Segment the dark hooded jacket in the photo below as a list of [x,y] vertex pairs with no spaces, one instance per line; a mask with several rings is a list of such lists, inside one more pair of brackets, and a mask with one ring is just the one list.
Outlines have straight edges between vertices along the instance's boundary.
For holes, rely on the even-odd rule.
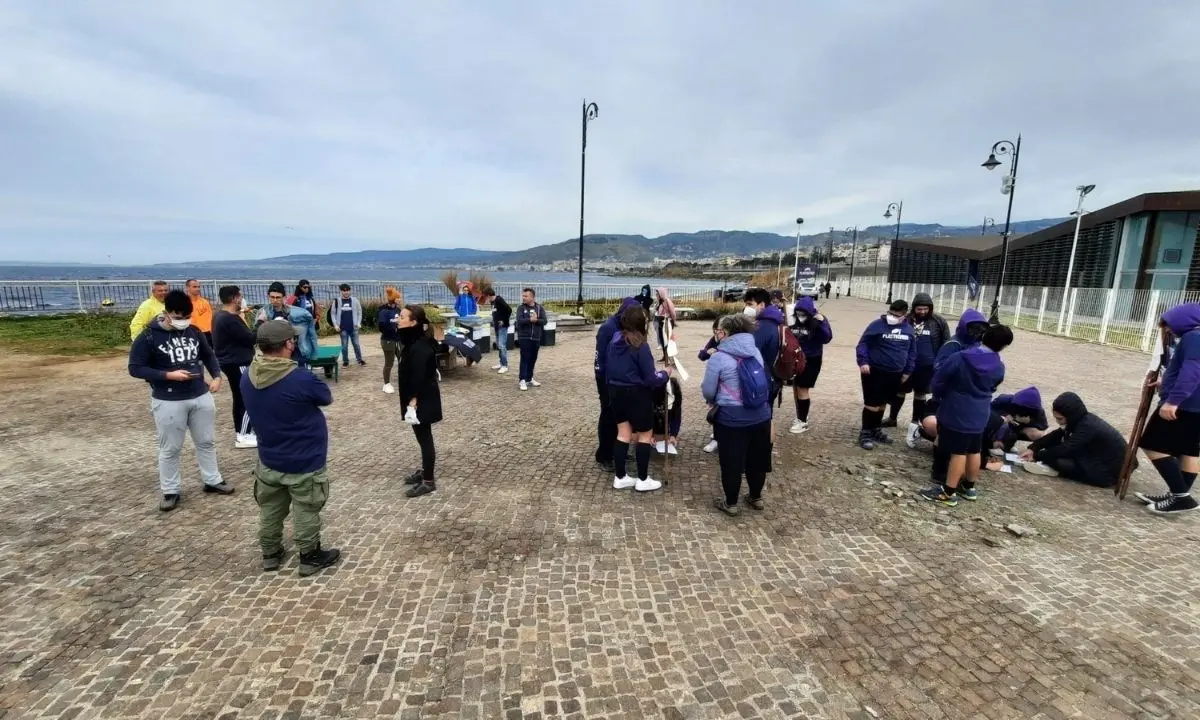
[[617,332],[612,337],[606,352],[605,375],[609,386],[655,388],[665,385],[669,378],[666,371],[656,371],[653,354],[648,343],[643,341],[638,347],[631,346],[626,340],[624,334]]
[[240,381],[240,388],[248,414],[258,439],[258,456],[263,465],[278,472],[292,474],[314,472],[326,466],[328,446],[328,430],[325,416],[320,408],[333,403],[330,387],[310,372],[299,368],[295,362],[285,358],[262,356],[255,360]]
[[762,357],[764,368],[772,368],[780,352],[780,328],[786,324],[782,311],[776,305],[768,304],[757,318],[757,324],[754,334],[755,345],[759,350]]
[[1104,420],[1089,412],[1081,398],[1075,393],[1067,392],[1057,396],[1052,407],[1066,419],[1066,425],[1051,432],[1031,443],[1030,448],[1036,460],[1053,465],[1055,461],[1064,459],[1072,461],[1078,469],[1078,477],[1072,475],[1070,479],[1101,487],[1110,487],[1116,483],[1123,463],[1127,447],[1124,436]]
[[939,400],[937,418],[939,427],[963,433],[982,433],[985,429],[991,414],[991,397],[1004,378],[1005,367],[998,353],[979,345],[948,357],[936,370],[932,380],[932,390]]
[[614,336],[619,330],[619,323],[621,315],[630,307],[640,306],[639,300],[633,297],[627,297],[622,302],[618,310],[601,324],[596,335],[594,358],[594,372],[597,379],[603,380],[606,375],[606,362],[608,350]]
[[[806,358],[810,359],[823,356],[823,347],[833,339],[832,331],[827,318],[818,321],[814,318],[817,312],[813,299],[805,295],[797,300],[793,313],[793,323],[789,329],[797,340]],[[808,317],[804,323],[797,322],[795,316],[796,311],[807,313]]]
[[[948,324],[942,316],[935,313],[932,297],[927,293],[922,292],[915,295],[912,302],[912,311],[909,315],[909,322],[913,325],[917,351],[916,356],[916,367],[921,368],[933,367],[938,352],[941,348],[951,337]],[[916,317],[915,312],[916,307],[928,307],[928,313],[923,320]]]
[[1164,403],[1178,406],[1181,411],[1200,412],[1200,303],[1186,303],[1172,308],[1163,314],[1162,320],[1178,341],[1161,380],[1161,398]]
[[[1044,431],[1048,429],[1048,421],[1042,405],[1042,398],[1037,387],[1032,386],[1019,390],[1011,395],[1005,394],[996,396],[991,405],[992,411],[998,415],[1012,417],[1013,421],[1008,426],[1007,431],[1015,433],[1019,433],[1028,427]],[[1029,418],[1029,422],[1020,422],[1016,420],[1020,418]],[[1000,440],[1006,439],[999,436]]]
[[954,336],[947,341],[938,351],[934,364],[935,368],[951,356],[962,351],[979,345],[981,340],[971,337],[968,326],[973,323],[987,323],[987,318],[978,310],[970,307],[964,311],[957,324]]

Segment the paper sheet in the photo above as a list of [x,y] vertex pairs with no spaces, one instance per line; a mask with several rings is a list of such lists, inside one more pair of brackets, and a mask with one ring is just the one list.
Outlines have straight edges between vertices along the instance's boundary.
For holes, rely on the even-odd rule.
[[1014,453],[1005,453],[1004,458],[1007,462],[1012,463],[1019,462],[1020,458],[1018,454]]
[[1005,464],[1001,467],[999,471],[1005,473],[1013,473],[1013,466]]

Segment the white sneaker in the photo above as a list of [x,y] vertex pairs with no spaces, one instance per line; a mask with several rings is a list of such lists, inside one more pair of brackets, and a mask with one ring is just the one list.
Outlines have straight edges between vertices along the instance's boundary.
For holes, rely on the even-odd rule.
[[703,448],[703,452],[711,454],[717,451],[718,447],[718,443],[715,439],[711,439]]
[[519,384],[519,390],[522,391],[527,391],[528,389],[528,385],[525,381],[521,380]]
[[910,423],[905,437],[906,445],[911,449],[915,449],[920,435],[919,433],[920,427],[917,423]]
[[667,446],[667,455],[673,455],[677,456],[679,454],[677,448],[676,444],[672,443]]
[[390,394],[394,393],[394,386],[390,383],[385,383],[382,389],[384,393]]
[[797,419],[793,421],[789,431],[792,434],[801,434],[808,431],[809,427],[808,422]]
[[498,371],[502,369],[503,367],[504,366],[498,364],[491,367],[492,371]]
[[1003,448],[990,448],[989,451],[989,455],[993,457],[997,457],[1002,458],[1005,456],[1005,452]]
[[509,368],[505,366],[502,366],[497,370],[498,374],[505,374],[509,372]]
[[248,434],[243,434],[237,433],[235,440],[235,448],[242,449],[257,448],[257,440],[256,435],[252,433]]
[[636,480],[634,487],[635,491],[640,492],[648,492],[660,489],[662,486],[662,482],[649,478],[642,480]]
[[533,387],[541,387],[542,385],[541,383],[535,380],[532,380],[528,383]]
[[658,454],[666,454],[666,443],[663,441],[658,441],[655,445],[655,449]]
[[1054,469],[1043,463],[1035,461],[1025,461],[1022,466],[1025,471],[1033,474],[1051,477],[1057,477],[1059,473]]
[[635,487],[637,481],[633,478],[627,477],[615,477],[613,483],[613,488],[620,490]]

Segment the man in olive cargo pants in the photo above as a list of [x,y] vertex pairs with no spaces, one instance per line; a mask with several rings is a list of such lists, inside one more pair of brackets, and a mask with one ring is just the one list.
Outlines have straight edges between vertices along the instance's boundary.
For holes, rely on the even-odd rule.
[[257,329],[256,342],[262,353],[240,380],[246,411],[257,434],[259,462],[254,471],[254,496],[260,508],[260,541],[264,571],[279,570],[286,556],[283,540],[283,524],[290,511],[293,515],[293,538],[300,554],[299,575],[308,576],[334,564],[340,559],[340,550],[321,548],[321,512],[328,497],[329,483],[326,468],[328,429],[322,408],[331,404],[332,396],[328,386],[311,373],[299,368],[291,358],[296,342],[294,327],[285,320],[268,320]]

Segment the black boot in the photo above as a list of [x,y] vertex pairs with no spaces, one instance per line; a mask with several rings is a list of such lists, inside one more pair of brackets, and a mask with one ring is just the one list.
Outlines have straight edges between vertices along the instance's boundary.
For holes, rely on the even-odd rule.
[[436,488],[435,483],[421,482],[414,485],[406,492],[406,496],[410,498],[414,498],[435,492]]
[[340,558],[340,549],[322,549],[318,546],[315,550],[301,554],[298,572],[300,576],[310,576],[325,568],[336,564]]
[[421,482],[423,474],[422,470],[418,469],[404,479],[404,484],[409,485],[415,485]]
[[262,561],[262,571],[267,572],[276,571],[280,569],[287,555],[286,549],[280,548],[275,554],[269,555],[264,555]]

